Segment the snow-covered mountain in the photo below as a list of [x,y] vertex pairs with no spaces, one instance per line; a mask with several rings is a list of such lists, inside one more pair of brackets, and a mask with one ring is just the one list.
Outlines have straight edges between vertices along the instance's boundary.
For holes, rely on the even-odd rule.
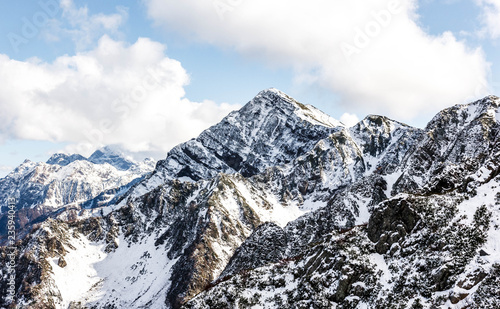
[[[326,207],[318,209],[290,223],[283,228],[270,224],[262,225],[237,249],[220,278],[207,290],[198,295],[186,304],[184,308],[255,307],[264,304],[270,308],[496,308],[500,306],[499,286],[500,256],[500,191],[498,134],[500,127],[499,98],[487,97],[482,100],[466,105],[458,105],[441,112],[432,120],[414,144],[403,152],[399,165],[382,175],[371,175],[341,190]],[[368,223],[343,227],[335,222],[340,214],[354,202],[364,198],[370,203]]]
[[104,147],[104,148],[96,150],[88,159],[89,162],[100,165],[107,163],[112,166],[119,170],[124,171],[129,170],[137,166],[137,162],[129,158],[127,158],[120,152],[116,150],[109,146]]
[[272,88],[261,92],[241,109],[231,113],[220,122],[204,131],[196,138],[174,147],[167,155],[166,159],[159,161],[155,171],[130,194],[135,197],[139,196],[170,179],[178,179],[190,181],[194,181],[216,177],[220,173],[232,174],[238,172],[246,178],[262,172],[269,167],[285,164],[308,151],[320,140],[341,129],[344,125],[310,105],[301,104],[279,90]]
[[[0,180],[0,215],[7,210],[7,198],[17,196],[17,207],[19,219],[18,226],[22,228],[31,223],[45,219],[47,215],[59,211],[64,208],[72,208],[76,210],[98,206],[96,199],[100,197],[99,202],[103,203],[115,197],[120,190],[124,190],[153,170],[156,163],[149,158],[141,162],[134,162],[120,155],[108,147],[96,151],[89,159],[79,155],[54,154],[46,163],[41,162],[37,163],[27,160],[5,177]],[[5,224],[0,229],[0,235],[5,235]]]
[[81,155],[77,154],[68,155],[63,153],[57,153],[53,155],[52,155],[46,163],[52,165],[56,165],[65,166],[75,161],[84,161],[89,160]]
[[[91,202],[108,201],[93,215],[68,216],[68,209],[34,226],[30,233],[16,244],[19,249],[16,289],[20,308],[399,308],[495,308],[499,306],[500,242],[499,144],[498,135],[500,127],[499,98],[491,96],[471,104],[454,106],[439,113],[423,131],[382,116],[370,115],[350,129],[312,107],[298,102],[274,88],[261,92],[240,110],[232,113],[196,138],[173,148],[154,170],[125,193],[110,189],[111,200],[97,194]],[[55,157],[52,162],[62,168],[89,161],[78,157]],[[33,170],[27,162],[18,172]],[[114,157],[96,154],[95,158],[106,160]],[[0,307],[9,305],[2,297]],[[2,262],[8,258],[0,253]]]

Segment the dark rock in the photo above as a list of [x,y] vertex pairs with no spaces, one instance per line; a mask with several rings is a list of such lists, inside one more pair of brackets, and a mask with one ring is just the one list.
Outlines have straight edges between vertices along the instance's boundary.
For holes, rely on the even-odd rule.
[[67,265],[67,263],[63,257],[60,257],[58,260],[58,261],[57,265],[62,268],[66,267]]
[[433,277],[433,281],[435,284],[435,291],[442,291],[448,288],[450,284],[449,285],[448,278],[450,277],[451,273],[450,269],[446,266],[443,266],[435,273]]
[[489,256],[489,254],[485,251],[482,249],[479,251],[479,255],[482,256]]
[[486,278],[487,274],[483,269],[477,269],[473,272],[468,274],[464,280],[458,282],[457,285],[461,288],[468,290],[472,289],[475,286],[485,278]]
[[284,257],[284,255],[287,245],[287,237],[283,229],[271,222],[268,222],[261,225],[251,234],[235,252],[222,274],[221,277],[233,275],[245,270],[254,269],[265,265],[269,263],[277,262]]
[[454,292],[450,294],[449,298],[452,304],[456,304],[467,297],[470,294],[466,293],[460,293]]
[[404,235],[412,231],[419,219],[418,215],[411,207],[410,203],[406,200],[400,199],[392,200],[382,205],[381,210],[375,211],[370,218],[367,229],[368,237],[374,242],[378,242],[382,234],[393,230],[394,225],[396,225],[395,230]]

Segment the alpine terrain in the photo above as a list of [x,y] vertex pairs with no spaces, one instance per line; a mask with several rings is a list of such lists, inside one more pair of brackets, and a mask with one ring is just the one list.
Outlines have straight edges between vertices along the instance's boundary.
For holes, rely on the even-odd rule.
[[[438,113],[422,130],[382,116],[370,115],[350,128],[311,106],[302,104],[274,88],[261,92],[241,109],[233,112],[195,138],[173,148],[164,160],[135,162],[106,147],[89,156],[56,154],[46,163],[25,162],[0,181],[1,229],[2,244],[6,244],[9,197],[16,197],[15,222],[19,236],[14,244],[0,248],[0,289],[6,292],[11,274],[15,273],[15,299],[8,298],[1,292],[0,308],[121,308],[500,308],[500,99],[492,95],[475,102],[453,106]],[[16,250],[12,267],[12,247]]]

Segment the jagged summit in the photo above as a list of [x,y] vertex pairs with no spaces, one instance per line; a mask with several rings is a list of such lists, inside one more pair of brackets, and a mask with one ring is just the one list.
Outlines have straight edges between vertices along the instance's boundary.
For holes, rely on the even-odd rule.
[[352,129],[356,131],[373,132],[374,130],[378,131],[383,130],[381,131],[389,132],[394,130],[399,127],[411,127],[407,125],[398,121],[396,121],[385,116],[370,114],[353,126]]
[[55,165],[65,166],[75,161],[83,160],[87,160],[88,159],[79,154],[74,154],[70,155],[62,153],[56,153],[49,158],[46,163],[48,164]]
[[22,164],[21,164],[18,166],[5,177],[4,178],[8,177],[17,178],[21,178],[26,172],[28,170],[32,168],[36,165],[36,163],[28,159],[25,159]]
[[344,125],[311,106],[303,105],[277,89],[272,88],[260,92],[251,100],[239,110],[232,112],[219,123],[202,132],[198,137],[175,147],[168,153],[166,159],[159,162],[153,175],[138,186],[139,190],[134,195],[140,195],[150,190],[169,179],[179,178],[183,180],[197,181],[201,179],[210,179],[221,173],[231,174],[239,173],[246,177],[255,175],[270,167],[285,164],[312,149],[317,142],[335,132],[345,127]]
[[479,101],[483,101],[483,100],[491,102],[497,105],[498,106],[500,106],[500,97],[499,97],[495,95],[489,95],[485,96],[482,100]]
[[450,123],[454,126],[462,127],[466,126],[478,118],[491,119],[497,122],[500,122],[500,113],[498,109],[500,106],[500,98],[496,96],[490,95],[479,100],[466,104],[459,104],[445,109],[440,112],[430,121],[426,127],[426,130],[430,130],[439,125],[439,123],[443,124]]
[[275,94],[284,97],[289,97],[287,94],[276,88],[272,87],[265,89],[260,91],[255,97],[267,96],[271,94]]
[[259,103],[264,102],[260,99],[265,98],[271,98],[275,99],[277,97],[281,97],[284,101],[282,102],[290,104],[296,104],[296,100],[291,97],[285,93],[278,89],[271,87],[272,88],[265,89],[259,92],[249,103]]
[[102,164],[107,163],[111,165],[120,170],[127,170],[137,163],[126,157],[125,158],[124,154],[110,146],[106,146],[102,148],[95,151],[87,160],[95,164]]
[[471,102],[467,104],[458,104],[450,108],[444,110],[452,109],[460,106],[464,107],[477,106],[484,110],[493,109],[500,107],[500,99],[498,96],[492,95],[488,95],[481,99]]
[[[440,192],[461,186],[467,187],[471,177],[476,177],[488,179],[495,177],[498,173],[497,163],[499,154],[497,150],[499,146],[498,135],[500,128],[499,99],[494,96],[488,96],[480,100],[467,104],[459,104],[441,111],[426,126],[425,133],[417,146],[416,150],[407,156],[404,163],[404,173],[395,185],[399,191],[410,191],[415,192],[417,188],[425,191]],[[476,175],[476,167],[481,165],[488,166],[481,176]],[[425,187],[420,185],[429,179],[433,180]]]
[[320,125],[328,127],[335,127],[344,126],[344,124],[328,115],[311,105],[300,103],[285,93],[275,88],[270,88],[260,92],[247,104],[253,107],[257,106],[267,108],[275,111],[276,112],[280,111],[290,115],[294,114],[304,120],[316,125]]

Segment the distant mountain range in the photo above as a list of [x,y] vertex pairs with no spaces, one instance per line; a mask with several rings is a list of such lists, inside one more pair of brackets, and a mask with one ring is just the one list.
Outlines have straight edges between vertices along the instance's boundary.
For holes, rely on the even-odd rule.
[[68,214],[67,210],[72,209],[72,216],[81,215],[82,209],[90,209],[108,202],[120,194],[125,192],[145,175],[154,170],[155,162],[151,159],[147,159],[142,162],[134,162],[110,147],[106,147],[95,152],[88,158],[76,154],[70,155],[59,153],[54,155],[45,163],[41,162],[37,163],[27,160],[4,178],[0,179],[0,240],[5,236],[7,226],[5,213],[7,209],[7,199],[13,196],[17,197],[18,217],[17,225],[22,235],[30,229],[32,224],[63,213]]
[[[175,147],[156,166],[153,161],[135,162],[106,147],[87,158],[77,155],[56,154],[45,163],[25,162],[0,181],[0,199],[4,214],[8,196],[18,194],[16,225],[19,229],[16,287],[18,308],[438,308],[500,308],[500,99],[493,96],[468,104],[450,107],[437,114],[424,129],[414,128],[383,116],[369,115],[353,127],[348,127],[311,106],[302,104],[274,88],[261,92],[241,109],[232,113],[197,137]],[[14,306],[0,295],[0,307]],[[6,248],[1,248],[0,259],[6,265]],[[3,230],[6,225],[5,216],[0,219]],[[1,275],[6,277],[6,266],[2,266]],[[3,279],[0,289],[7,289]]]

